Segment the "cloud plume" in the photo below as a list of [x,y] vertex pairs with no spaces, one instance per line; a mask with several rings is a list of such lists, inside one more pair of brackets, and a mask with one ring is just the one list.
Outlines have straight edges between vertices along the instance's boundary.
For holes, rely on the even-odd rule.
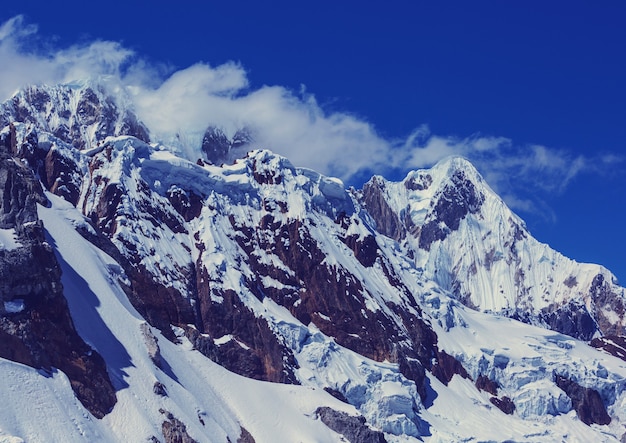
[[197,148],[202,134],[208,125],[218,126],[231,133],[244,126],[253,131],[256,146],[267,148],[287,157],[296,165],[308,167],[358,185],[357,178],[371,173],[399,175],[410,169],[428,167],[450,155],[461,155],[473,162],[491,185],[518,211],[535,211],[544,205],[540,195],[563,192],[571,181],[584,172],[597,172],[599,167],[621,161],[620,157],[609,155],[596,159],[573,155],[569,152],[538,145],[517,144],[505,137],[474,135],[464,138],[434,134],[425,126],[417,127],[408,137],[392,140],[381,137],[370,122],[346,112],[327,112],[311,94],[278,86],[267,86],[251,89],[246,70],[239,64],[230,62],[215,67],[202,62],[177,71],[149,63],[117,42],[96,41],[64,48],[53,48],[41,42],[36,25],[27,24],[22,16],[16,16],[0,26],[0,57],[3,61],[3,68],[0,72],[0,99],[5,100],[21,87],[31,84],[56,84],[97,77],[118,92],[122,91],[150,130],[153,138],[167,143],[177,140],[189,149]]

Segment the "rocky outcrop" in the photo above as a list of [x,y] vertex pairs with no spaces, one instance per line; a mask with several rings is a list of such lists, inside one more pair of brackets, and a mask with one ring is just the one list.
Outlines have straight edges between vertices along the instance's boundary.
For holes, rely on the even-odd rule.
[[375,221],[378,232],[396,240],[400,240],[405,237],[406,231],[399,217],[388,204],[384,195],[384,185],[379,178],[375,177],[368,181],[364,186],[361,192],[361,198],[368,212]]
[[619,291],[615,284],[610,284],[602,273],[598,273],[593,279],[589,291],[591,298],[596,306],[600,307],[597,312],[596,317],[596,321],[600,330],[606,335],[622,335],[626,334],[626,327],[621,327],[615,323],[615,317],[623,319],[626,314],[626,302],[624,298],[624,290]]
[[[249,282],[248,289],[261,300],[266,297],[285,307],[299,320],[306,325],[312,322],[325,334],[334,338],[339,344],[377,361],[389,360],[399,363],[401,372],[415,382],[422,397],[426,398],[425,368],[431,368],[433,356],[437,355],[436,335],[423,319],[396,305],[390,307],[399,318],[394,320],[381,311],[367,312],[363,309],[365,302],[364,295],[367,291],[355,276],[341,267],[324,265],[325,255],[309,232],[313,227],[308,225],[308,221],[294,220],[284,224],[268,213],[255,228],[240,226],[232,220],[231,225],[237,233],[236,240],[248,258],[248,264],[255,275],[260,279],[266,276],[280,283],[279,287],[262,285],[258,282]],[[373,237],[369,237],[373,243],[364,250],[373,252],[361,256],[357,249],[355,258],[365,267],[371,266],[375,260],[377,248]],[[280,261],[288,266],[289,270],[268,265],[256,251],[268,251]],[[408,295],[409,291],[392,274],[390,269],[382,261],[380,266],[387,270],[388,278],[397,286],[397,290]],[[217,294],[226,301],[219,303],[220,310],[228,309],[238,302],[226,294]],[[231,318],[224,312],[220,311],[221,318]],[[223,329],[220,334],[228,334],[229,329]],[[395,343],[408,343],[398,347]],[[238,316],[243,309],[237,308]],[[201,300],[209,297],[200,295]],[[300,288],[295,294],[293,288]],[[370,241],[365,237],[364,243]]]
[[255,443],[255,440],[248,430],[242,427],[241,429],[241,433],[238,439],[237,438],[237,443]]
[[498,391],[498,383],[490,379],[486,375],[481,374],[476,378],[475,385],[479,390],[487,392],[497,397]]
[[[298,367],[297,363],[291,351],[287,349],[270,328],[265,319],[255,316],[253,312],[241,302],[237,294],[232,291],[221,292],[219,296],[222,301],[217,301],[211,297],[210,288],[200,286],[199,293],[201,320],[200,328],[208,335],[203,335],[193,328],[186,328],[188,338],[200,352],[217,363],[236,373],[255,379],[284,383],[297,384],[297,379],[293,371]],[[228,337],[226,341],[216,346],[213,339],[218,339]]]
[[596,348],[602,349],[609,354],[626,361],[626,337],[622,336],[607,336],[603,337],[598,337],[591,340],[590,345]]
[[167,197],[175,210],[183,217],[186,222],[188,222],[199,216],[202,208],[202,197],[191,190],[186,190],[177,186],[172,186],[167,192]]
[[47,200],[31,171],[9,156],[7,144],[0,144],[0,189],[2,193],[0,200],[0,229],[14,229],[19,243],[16,248],[0,250],[0,356],[21,363],[50,372],[59,369],[67,376],[78,399],[94,416],[101,418],[111,410],[116,401],[115,391],[108,376],[104,360],[79,337],[74,327],[63,292],[61,281],[61,269],[52,248],[45,240],[44,228],[37,215],[36,203],[46,204]]
[[504,413],[508,415],[512,415],[515,410],[515,405],[509,397],[505,396],[499,398],[494,396],[490,398],[490,402]]
[[378,431],[373,430],[367,426],[365,418],[361,416],[351,416],[344,412],[338,411],[328,407],[320,407],[314,412],[326,426],[345,437],[349,442],[370,443],[387,443],[383,433]]
[[235,149],[248,145],[253,141],[250,132],[246,129],[238,129],[231,139],[219,128],[210,125],[206,130],[201,143],[201,149],[204,154],[207,161],[212,164],[219,165],[229,160],[229,154]]
[[449,232],[458,230],[461,221],[469,214],[474,214],[479,211],[485,199],[484,195],[478,190],[472,181],[468,179],[464,171],[460,169],[454,172],[449,182],[443,188],[439,197],[436,201],[432,213],[432,219],[428,220],[421,228],[419,236],[419,247],[428,251],[433,242],[443,240],[448,236]]
[[175,417],[169,411],[161,410],[160,411],[164,416],[165,414],[166,420],[162,424],[162,432],[164,440],[164,443],[197,443],[197,441],[190,437],[187,431],[186,425],[181,421]]
[[20,235],[23,229],[38,220],[36,209],[36,203],[47,204],[47,200],[39,183],[35,178],[30,170],[20,163],[10,155],[16,139],[4,132],[4,137],[0,139],[0,190],[1,194],[0,203],[0,229],[15,228]]
[[551,306],[543,310],[540,316],[541,320],[546,324],[548,328],[557,332],[587,341],[592,339],[598,328],[596,323],[588,311],[586,307],[573,301],[563,306]]
[[448,354],[444,351],[438,351],[436,360],[432,365],[430,369],[433,374],[443,383],[447,385],[455,374],[459,375],[463,378],[470,378],[467,372],[460,362]]
[[560,389],[562,389],[571,400],[573,407],[581,421],[588,425],[594,424],[605,425],[611,423],[611,418],[607,413],[606,408],[598,391],[590,388],[583,387],[574,381],[566,377],[559,375],[555,375],[555,382]]

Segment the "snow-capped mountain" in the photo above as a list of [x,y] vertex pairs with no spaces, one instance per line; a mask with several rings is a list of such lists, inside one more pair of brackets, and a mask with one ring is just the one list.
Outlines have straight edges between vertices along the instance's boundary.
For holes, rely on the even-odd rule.
[[183,158],[178,149],[150,141],[147,130],[134,116],[130,107],[92,83],[78,85],[28,88],[0,107],[1,190],[0,253],[2,288],[0,295],[0,380],[5,401],[0,407],[0,441],[92,441],[239,442],[347,441],[358,442],[457,441],[621,441],[626,423],[626,363],[624,359],[624,291],[604,267],[575,263],[536,241],[467,161],[453,157],[428,170],[411,172],[400,184],[375,177],[360,190],[346,190],[342,182],[293,164],[268,150],[252,150],[244,157],[220,166],[233,149],[255,144],[244,130],[230,138],[210,126],[199,150],[206,158]]
[[608,270],[598,265],[576,263],[532,238],[523,221],[513,213],[489,187],[470,163],[461,158],[451,158],[428,170],[411,172],[402,182],[392,183],[380,177],[372,178],[359,194],[359,199],[372,217],[379,231],[397,240],[404,250],[414,258],[415,266],[423,271],[425,278],[435,281],[465,305],[484,311],[499,313],[589,341],[595,334],[624,335],[626,325],[624,299],[624,290]]

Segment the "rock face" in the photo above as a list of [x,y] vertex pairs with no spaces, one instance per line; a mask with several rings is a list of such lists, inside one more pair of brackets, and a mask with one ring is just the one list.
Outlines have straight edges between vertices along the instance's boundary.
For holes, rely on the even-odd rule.
[[61,270],[50,244],[46,241],[43,227],[38,218],[36,204],[48,204],[38,182],[31,172],[9,154],[13,138],[7,137],[0,141],[0,188],[2,192],[0,200],[0,229],[13,231],[17,245],[13,248],[0,250],[0,356],[5,358],[48,371],[59,369],[66,374],[77,397],[94,416],[101,418],[110,411],[116,401],[115,392],[107,373],[105,363],[101,357],[82,341],[75,329],[63,293],[63,288],[60,281]]
[[622,336],[606,336],[604,337],[598,337],[593,339],[590,343],[590,345],[596,348],[602,349],[611,355],[626,361],[626,337]]
[[245,129],[240,129],[236,131],[232,138],[229,138],[221,129],[211,126],[206,130],[201,143],[201,150],[205,155],[205,159],[210,163],[216,165],[229,161],[229,154],[234,150],[249,145],[252,141],[252,137],[249,131]]
[[339,412],[329,408],[317,408],[316,413],[325,424],[330,428],[343,435],[349,442],[376,443],[387,443],[383,433],[374,431],[367,426],[363,417],[352,417],[345,413]]
[[611,419],[607,413],[601,397],[597,391],[593,389],[583,387],[571,380],[558,374],[556,377],[556,383],[567,395],[572,401],[573,406],[577,413],[579,418],[587,425],[594,424],[605,425],[610,423]]
[[450,232],[458,230],[461,222],[469,214],[475,214],[480,210],[485,198],[476,188],[471,180],[467,178],[464,169],[458,169],[452,173],[449,183],[444,185],[432,208],[432,212],[426,218],[419,235],[419,248],[429,251],[432,242],[445,240]]
[[[217,420],[226,420],[220,440],[253,441],[257,434],[223,418],[234,411],[211,414],[176,402],[194,397],[189,380],[212,384],[201,367],[193,377],[170,357],[190,359],[191,346],[209,369],[217,364],[247,378],[291,385],[287,388],[319,392],[336,405],[309,408],[310,419],[352,441],[380,441],[425,438],[434,433],[444,441],[470,440],[462,431],[433,429],[423,417],[459,425],[463,421],[452,416],[457,405],[440,406],[442,399],[471,397],[468,414],[487,414],[491,421],[503,420],[502,428],[536,430],[536,417],[576,412],[583,423],[610,426],[626,396],[621,369],[607,356],[572,339],[594,340],[591,344],[623,358],[624,292],[604,268],[574,263],[532,239],[524,225],[487,186],[474,168],[463,159],[451,158],[428,170],[412,172],[399,184],[375,177],[360,191],[347,191],[340,181],[294,165],[269,151],[257,150],[233,161],[233,151],[250,143],[250,135],[242,130],[231,137],[211,126],[201,142],[206,162],[180,158],[175,150],[148,142],[147,130],[125,109],[96,86],[26,89],[0,108],[0,114],[8,125],[1,133],[0,234],[6,245],[0,251],[0,356],[39,368],[62,370],[69,378],[77,396],[97,418],[107,414],[116,401],[103,359],[77,337],[64,299],[59,264],[37,213],[36,204],[62,209],[83,243],[96,251],[115,295],[138,323],[142,355],[132,372],[149,371],[145,390],[131,392],[177,408],[153,413],[165,441],[193,441],[191,435],[210,435]],[[560,435],[558,427],[546,430],[546,439]],[[528,439],[529,432],[499,439]],[[592,361],[581,360],[587,351],[597,353]],[[503,317],[516,319],[551,331],[520,324]],[[201,395],[219,396],[198,386]],[[350,412],[338,411],[338,398]],[[476,440],[499,440],[484,435]]]

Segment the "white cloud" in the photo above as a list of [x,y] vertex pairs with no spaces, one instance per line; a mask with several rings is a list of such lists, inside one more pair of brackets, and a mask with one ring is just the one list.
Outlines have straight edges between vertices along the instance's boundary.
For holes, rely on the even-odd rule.
[[116,42],[104,41],[96,41],[83,45],[75,45],[68,48],[56,50],[50,48],[38,38],[37,26],[24,23],[24,16],[17,16],[0,25],[0,58],[3,64],[3,68],[0,72],[0,97],[7,99],[21,87],[28,84],[39,84],[44,83],[53,84],[91,77],[107,76],[121,79],[123,70],[132,62],[134,53]]
[[98,41],[56,50],[38,42],[37,26],[26,24],[19,15],[0,26],[0,59],[4,62],[0,74],[0,99],[6,99],[23,85],[43,83],[54,84],[95,77],[106,78],[109,86],[124,90],[133,102],[138,115],[157,138],[182,144],[189,156],[195,155],[203,132],[209,124],[221,127],[229,134],[245,125],[253,131],[257,145],[268,148],[289,158],[294,164],[311,168],[347,180],[363,172],[383,174],[430,166],[449,155],[462,155],[474,163],[494,189],[502,195],[513,208],[527,212],[546,209],[540,195],[563,191],[573,179],[585,171],[596,172],[621,162],[622,158],[609,154],[592,159],[540,145],[518,145],[508,138],[478,135],[463,138],[432,134],[427,126],[419,126],[404,140],[388,140],[379,136],[372,124],[348,113],[325,111],[310,93],[295,92],[280,86],[267,86],[250,90],[247,73],[241,65],[232,62],[217,66],[199,63],[178,71],[144,61],[130,50],[115,42]]

